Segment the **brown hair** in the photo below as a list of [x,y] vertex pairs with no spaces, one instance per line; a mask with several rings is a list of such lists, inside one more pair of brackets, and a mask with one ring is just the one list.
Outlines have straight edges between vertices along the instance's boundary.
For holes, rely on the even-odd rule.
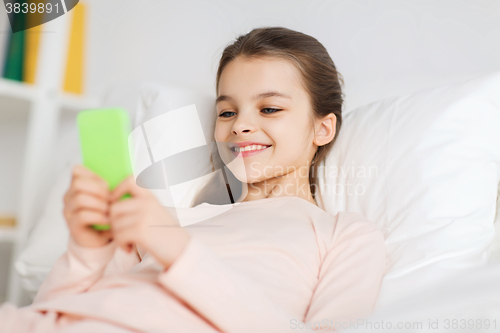
[[311,162],[311,167],[309,171],[309,180],[312,197],[316,199],[316,189],[318,185],[317,173],[319,164],[329,152],[339,133],[342,122],[343,93],[341,87],[344,83],[342,76],[336,69],[335,65],[324,46],[315,38],[306,34],[282,27],[262,27],[254,29],[245,35],[241,35],[231,44],[224,49],[220,60],[216,78],[216,94],[218,93],[219,81],[222,73],[227,64],[238,57],[258,58],[263,57],[275,57],[291,61],[301,72],[304,87],[310,96],[314,118],[321,118],[331,113],[336,116],[336,132],[332,141],[325,145],[319,146]]

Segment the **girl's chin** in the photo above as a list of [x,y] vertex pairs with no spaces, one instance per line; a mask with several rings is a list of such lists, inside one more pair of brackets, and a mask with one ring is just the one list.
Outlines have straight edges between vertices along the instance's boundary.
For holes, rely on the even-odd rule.
[[243,172],[239,172],[232,170],[231,171],[233,174],[240,182],[250,184],[262,182],[264,180],[262,178],[255,175],[253,175],[247,174]]

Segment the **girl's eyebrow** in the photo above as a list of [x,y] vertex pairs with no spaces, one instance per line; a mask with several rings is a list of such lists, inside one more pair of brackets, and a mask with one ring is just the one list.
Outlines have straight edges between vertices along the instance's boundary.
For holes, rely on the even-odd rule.
[[[292,98],[288,95],[277,91],[269,91],[267,92],[261,93],[252,97],[254,100],[261,99],[274,96],[277,97],[287,98],[291,99]],[[233,101],[234,103],[234,99],[232,97],[225,95],[220,95],[216,100],[216,104],[222,101]]]

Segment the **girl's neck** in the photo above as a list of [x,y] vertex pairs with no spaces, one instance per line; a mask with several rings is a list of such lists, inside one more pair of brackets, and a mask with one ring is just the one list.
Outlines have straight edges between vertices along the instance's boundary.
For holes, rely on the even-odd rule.
[[267,198],[286,196],[296,196],[304,199],[312,203],[317,206],[316,202],[312,196],[310,189],[310,184],[308,178],[301,177],[297,172],[291,172],[280,177],[268,179],[261,182],[248,184],[244,184],[242,193],[236,202],[240,202],[256,200]]

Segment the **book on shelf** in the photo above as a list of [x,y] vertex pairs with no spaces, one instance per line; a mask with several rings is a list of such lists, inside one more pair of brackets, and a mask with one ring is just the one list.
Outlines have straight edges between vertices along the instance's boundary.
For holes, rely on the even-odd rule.
[[16,218],[16,217],[12,215],[0,214],[0,227],[15,227],[17,223]]
[[[36,83],[36,75],[38,63],[40,43],[44,32],[44,24],[36,25],[36,22],[41,22],[43,18],[43,13],[36,12],[27,14],[19,13],[14,13],[13,22],[16,28],[21,30],[13,34],[6,11],[0,11],[0,62],[1,76],[8,79],[34,84]],[[60,66],[64,66],[63,75],[63,84],[61,88],[63,91],[75,94],[83,94],[84,68],[84,57],[86,30],[86,5],[80,0],[66,15],[70,15],[69,36],[67,51],[65,56],[65,60]],[[22,31],[23,27],[31,26],[33,27]],[[26,0],[19,0],[18,3],[22,3]],[[39,0],[39,3],[47,1]]]
[[[3,69],[3,77],[9,79],[19,81],[23,81],[23,74],[25,47],[25,31],[22,30],[15,33],[9,33],[5,58]],[[26,16],[21,10],[19,13],[13,13],[13,19],[12,24],[15,28],[13,29],[24,29]]]
[[86,9],[86,5],[80,1],[70,12],[72,16],[71,23],[69,44],[64,79],[63,90],[67,92],[78,94],[83,94],[84,58],[85,25]]
[[3,76],[3,67],[7,48],[7,44],[9,36],[11,29],[8,17],[6,11],[0,10],[0,76]]
[[[38,54],[40,39],[40,35],[42,32],[42,25],[41,25],[44,14],[37,11],[34,13],[30,13],[27,17],[26,22],[27,26],[33,27],[25,30],[25,53],[23,67],[24,65],[23,76],[23,81],[31,84],[35,84],[36,68],[37,64]],[[45,1],[40,1],[40,3],[45,3]]]

